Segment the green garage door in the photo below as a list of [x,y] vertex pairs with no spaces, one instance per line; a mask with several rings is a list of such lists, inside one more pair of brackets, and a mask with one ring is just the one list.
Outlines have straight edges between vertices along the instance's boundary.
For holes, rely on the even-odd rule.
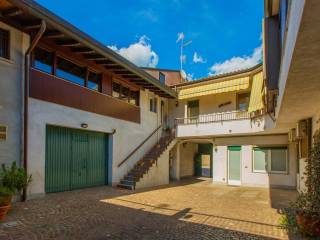
[[106,175],[107,161],[107,136],[103,133],[85,131],[53,126],[47,126],[46,133],[46,152],[45,175],[45,192],[58,192],[94,186],[105,185],[107,177]]

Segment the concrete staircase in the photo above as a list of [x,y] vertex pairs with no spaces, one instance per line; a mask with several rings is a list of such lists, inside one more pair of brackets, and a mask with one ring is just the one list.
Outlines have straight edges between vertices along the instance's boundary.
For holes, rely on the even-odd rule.
[[143,158],[136,163],[135,165],[120,182],[120,184],[118,184],[118,187],[133,190],[136,188],[136,185],[143,177],[150,170],[160,157],[167,149],[174,139],[175,137],[171,134],[167,134],[160,138],[160,139]]

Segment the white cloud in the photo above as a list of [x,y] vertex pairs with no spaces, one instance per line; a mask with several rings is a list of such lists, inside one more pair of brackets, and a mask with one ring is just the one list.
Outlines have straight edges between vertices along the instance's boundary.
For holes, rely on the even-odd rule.
[[118,48],[118,47],[114,45],[112,46],[108,46],[109,48],[118,53],[130,61],[136,64],[137,66],[142,67],[154,67],[158,64],[159,58],[157,54],[152,49],[152,45],[151,47],[150,40],[145,36],[141,36],[138,42],[130,44],[128,47]]
[[205,63],[206,61],[203,57],[196,52],[194,52],[193,58],[193,62],[196,63]]
[[262,56],[262,45],[254,49],[253,53],[249,56],[245,56],[239,57],[240,56],[235,56],[223,62],[217,63],[216,63],[210,67],[210,71],[209,75],[226,73],[243,69],[249,68],[261,62]]

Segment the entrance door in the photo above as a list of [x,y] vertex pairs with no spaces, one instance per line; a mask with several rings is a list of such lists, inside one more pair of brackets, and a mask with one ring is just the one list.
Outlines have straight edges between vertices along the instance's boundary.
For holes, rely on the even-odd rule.
[[198,144],[198,152],[195,156],[194,161],[195,162],[194,166],[195,172],[195,176],[210,177],[212,177],[212,152],[213,148],[212,144]]
[[228,184],[233,185],[241,185],[241,147],[237,146],[230,146],[232,147],[228,147]]

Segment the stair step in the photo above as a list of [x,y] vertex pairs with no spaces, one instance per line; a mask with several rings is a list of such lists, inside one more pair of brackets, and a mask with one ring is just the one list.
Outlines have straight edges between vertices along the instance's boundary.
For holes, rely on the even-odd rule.
[[121,184],[116,185],[120,188],[129,189],[130,190],[134,190],[134,186],[120,183]]
[[128,185],[135,186],[135,181],[133,180],[121,180],[120,183],[123,184]]
[[171,136],[163,136],[158,142],[158,143],[154,145],[146,155],[136,163],[136,164],[122,180],[118,186],[119,187],[127,189],[134,190],[135,189],[135,185],[144,174],[155,164],[157,160],[169,146],[174,138]]
[[124,180],[131,181],[135,181],[136,182],[139,178],[138,177],[128,176],[128,175],[124,177]]

